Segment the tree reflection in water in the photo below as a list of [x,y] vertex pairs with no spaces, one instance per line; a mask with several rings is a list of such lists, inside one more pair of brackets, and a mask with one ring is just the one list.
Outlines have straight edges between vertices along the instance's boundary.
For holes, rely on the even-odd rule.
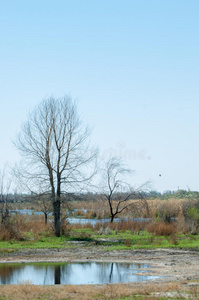
[[112,276],[113,272],[113,263],[111,263],[111,266],[109,278],[109,283],[111,283]]
[[61,282],[61,266],[60,265],[56,265],[55,267],[54,276],[54,280],[55,284],[60,284]]
[[48,263],[26,264],[0,264],[0,284],[17,284],[26,282],[30,282],[33,284],[52,285],[57,284],[102,284],[109,283],[132,282],[147,280],[160,277],[144,275],[145,269],[150,267],[148,265],[144,264],[105,262],[98,263],[96,262],[86,262],[80,263],[76,262],[74,263]]

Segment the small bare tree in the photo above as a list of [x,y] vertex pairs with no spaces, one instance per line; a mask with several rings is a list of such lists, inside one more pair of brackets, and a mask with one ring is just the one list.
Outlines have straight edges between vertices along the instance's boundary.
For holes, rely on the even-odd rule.
[[[143,196],[140,188],[135,190],[125,181],[125,176],[133,173],[133,171],[126,167],[120,159],[116,157],[112,157],[108,159],[108,160],[103,171],[106,184],[104,186],[102,194],[105,199],[107,200],[110,212],[111,222],[113,222],[114,218],[119,214],[128,209],[135,210],[137,206],[141,204],[148,212],[148,206],[147,202]],[[133,202],[129,200],[133,198],[139,199]]]
[[9,206],[8,202],[9,192],[11,184],[11,179],[10,181],[7,177],[6,179],[6,173],[5,168],[2,173],[0,170],[0,207],[1,223],[4,224],[8,219],[10,215],[9,212]]
[[47,225],[48,221],[48,217],[53,211],[52,202],[49,194],[45,194],[39,193],[40,194],[32,195],[30,197],[30,201],[34,201],[35,204],[40,211],[41,212],[44,214],[45,221],[45,225]]
[[14,170],[16,174],[29,190],[38,193],[38,185],[42,190],[42,194],[48,194],[53,206],[54,224],[56,235],[60,237],[61,209],[61,194],[73,188],[78,189],[78,185],[86,182],[94,175],[95,169],[90,166],[95,161],[96,153],[96,149],[91,149],[89,144],[90,130],[83,126],[78,116],[76,105],[68,95],[60,99],[49,98],[42,101],[29,116],[27,122],[23,125],[20,133],[15,143],[23,157],[23,162],[19,167]]

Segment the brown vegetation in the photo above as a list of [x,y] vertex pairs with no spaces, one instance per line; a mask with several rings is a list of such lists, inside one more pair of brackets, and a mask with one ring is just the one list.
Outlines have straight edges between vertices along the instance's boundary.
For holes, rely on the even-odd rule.
[[[148,199],[147,201],[149,210],[147,215],[145,210],[140,200],[140,206],[139,203],[139,199],[133,199],[129,200],[131,204],[137,203],[137,207],[134,206],[134,210],[126,210],[120,214],[120,217],[143,217],[156,218],[160,214],[166,212],[170,217],[177,216],[182,214],[182,210],[184,203],[188,200],[184,199],[171,199],[167,200],[153,199]],[[101,218],[105,218],[109,216],[109,209],[108,205],[106,201],[75,201],[71,203],[71,209],[78,209],[78,211],[73,214],[80,216],[82,212],[83,217],[89,216],[90,212],[94,213]],[[113,201],[113,207],[115,208],[117,204],[117,201]],[[86,214],[82,208],[86,209],[88,212]]]
[[70,285],[62,286],[37,286],[29,284],[0,286],[0,294],[3,299],[12,300],[10,299],[21,300],[25,300],[48,299],[55,300],[78,299],[84,300],[97,299],[119,299],[127,297],[133,297],[129,299],[134,299],[136,296],[140,299],[166,299],[170,298],[167,293],[173,294],[178,299],[187,299],[187,295],[189,299],[198,299],[199,287],[193,287],[180,283],[181,282],[175,283],[161,283],[121,284],[95,285],[84,285],[74,286]]
[[157,236],[170,236],[176,234],[176,226],[172,223],[158,222],[157,222],[150,224],[147,228],[147,230],[148,232],[153,234]]
[[[138,215],[137,211],[137,217],[151,217],[149,221],[139,222],[131,220],[122,220],[119,222],[100,222],[101,218],[107,217],[108,211],[107,203],[102,201],[96,202],[80,202],[73,202],[73,209],[75,208],[74,216],[79,217],[100,219],[95,226],[90,223],[84,224],[77,224],[71,225],[67,222],[67,218],[64,216],[61,224],[61,234],[66,236],[74,229],[78,229],[89,228],[102,234],[104,233],[106,228],[110,230],[115,230],[115,232],[129,230],[132,232],[138,232],[142,230],[146,230],[154,235],[173,236],[173,237],[178,233],[186,233],[190,232],[190,220],[185,217],[183,210],[186,205],[186,200],[160,200],[157,199],[153,200],[148,200],[149,210],[149,215],[146,216],[144,211],[140,210]],[[14,215],[10,215],[6,222],[0,223],[0,240],[19,240],[36,239],[42,235],[50,236],[54,234],[53,222],[49,221],[46,225],[44,215],[21,215],[16,214]],[[131,218],[135,217],[136,213],[132,214],[130,210],[122,213],[121,217]],[[175,221],[171,220],[175,215]],[[133,202],[138,200],[130,200]]]
[[0,224],[0,240],[22,240],[30,238],[26,235],[27,231],[30,234],[34,235],[34,239],[37,239],[41,234],[46,236],[53,235],[54,231],[51,224],[45,224],[44,222],[44,218],[43,216],[33,215],[29,216],[19,215],[12,215],[14,216],[10,216],[6,223],[2,224]]

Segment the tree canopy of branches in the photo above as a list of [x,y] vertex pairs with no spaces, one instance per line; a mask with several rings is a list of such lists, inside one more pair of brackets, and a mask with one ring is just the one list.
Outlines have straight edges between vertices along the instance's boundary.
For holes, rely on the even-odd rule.
[[77,108],[75,104],[69,96],[57,99],[51,97],[42,101],[29,115],[27,122],[24,123],[15,143],[23,158],[22,163],[15,170],[16,175],[21,181],[32,193],[37,193],[42,190],[42,195],[49,195],[53,205],[54,224],[56,236],[60,236],[61,210],[61,194],[69,191],[75,187],[77,189],[79,185],[88,181],[93,176],[94,168],[90,166],[95,162],[96,153],[96,149],[91,149],[89,140],[90,134],[88,127],[84,127],[78,115]]
[[[140,205],[148,211],[148,206],[146,201],[142,194],[142,192],[140,189],[134,190],[125,180],[125,176],[132,174],[132,170],[131,170],[125,166],[121,159],[114,157],[110,157],[106,163],[103,171],[103,175],[105,182],[103,189],[102,195],[108,202],[110,212],[111,222],[113,222],[114,218],[125,210],[129,209],[133,210]],[[137,201],[131,201],[132,198],[137,199]]]

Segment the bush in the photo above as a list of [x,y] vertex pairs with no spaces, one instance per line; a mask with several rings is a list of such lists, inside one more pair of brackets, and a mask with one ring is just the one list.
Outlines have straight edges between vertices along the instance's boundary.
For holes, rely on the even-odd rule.
[[6,241],[13,240],[22,240],[22,235],[18,227],[13,219],[9,217],[10,218],[7,218],[5,222],[1,223],[0,228],[0,240]]
[[155,216],[156,214],[156,219],[158,219],[164,222],[169,223],[171,222],[173,218],[174,218],[179,214],[180,210],[179,206],[174,205],[169,202],[167,202],[160,205],[160,206],[157,210]]
[[95,219],[97,215],[95,211],[87,210],[86,215],[85,213],[85,218],[91,219]]
[[188,225],[189,231],[193,234],[197,234],[199,231],[199,199],[195,200],[190,200],[186,201],[183,205],[182,211],[186,222]]
[[176,232],[176,228],[173,223],[157,222],[150,225],[148,225],[147,230],[148,232],[153,234],[157,236],[171,236],[175,234]]
[[71,231],[70,235],[73,240],[80,241],[92,241],[93,239],[92,240],[92,235],[90,233],[84,232],[79,232]]
[[26,240],[33,239],[35,240],[41,237],[42,235],[47,236],[51,236],[55,233],[54,232],[53,224],[49,222],[49,224],[45,224],[43,216],[32,215],[30,216],[25,215],[21,215],[15,214],[17,215],[12,215],[5,221],[7,222],[0,223],[0,240]]
[[64,219],[61,221],[60,234],[67,237],[68,235],[69,237],[70,232],[72,227],[71,226],[67,221],[67,220]]
[[85,216],[85,214],[84,210],[79,209],[74,212],[74,216]]

